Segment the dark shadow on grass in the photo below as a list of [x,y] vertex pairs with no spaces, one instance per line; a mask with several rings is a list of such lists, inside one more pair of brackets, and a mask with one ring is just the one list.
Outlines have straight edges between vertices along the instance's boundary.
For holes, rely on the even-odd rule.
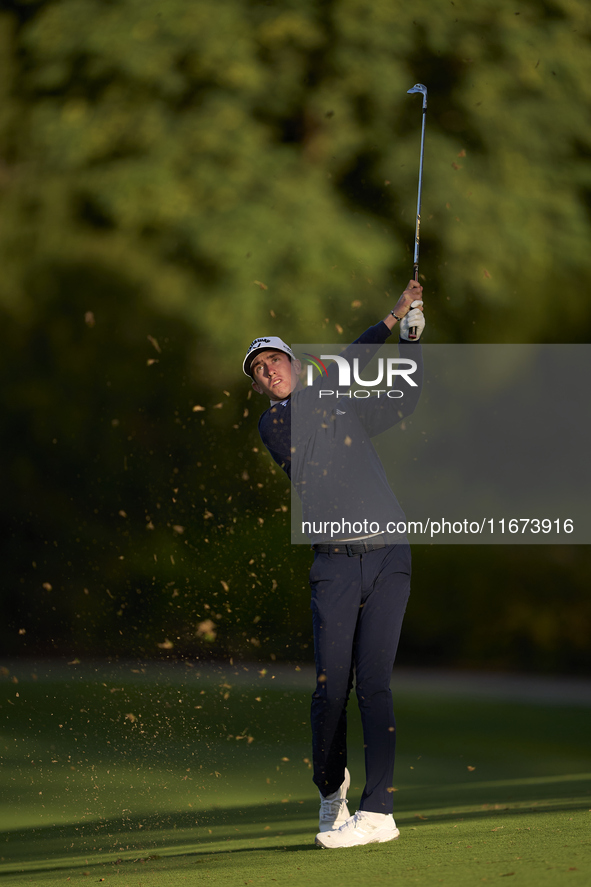
[[550,802],[546,804],[533,803],[529,806],[514,806],[508,805],[500,808],[497,806],[477,811],[463,811],[437,814],[430,813],[426,818],[415,814],[411,816],[396,816],[396,821],[399,826],[418,826],[427,823],[442,823],[452,821],[475,821],[488,818],[497,818],[501,816],[515,816],[537,814],[568,812],[588,810],[590,801],[588,797],[572,804],[554,804]]
[[[318,807],[316,799],[301,803],[256,805],[248,808],[228,807],[201,812],[115,818],[84,824],[53,825],[4,832],[3,851],[6,869],[0,873],[0,879],[19,872],[57,871],[92,866],[114,865],[118,854],[126,854],[118,866],[150,860],[195,857],[204,860],[228,854],[247,854],[282,849],[286,852],[317,850],[313,844]],[[430,814],[424,818],[417,812],[417,794],[403,805],[399,804],[395,814],[397,823],[403,827],[463,821],[497,820],[501,817],[582,811],[589,808],[591,775],[573,779],[523,784],[451,787],[449,791],[419,791],[421,806]],[[47,866],[48,860],[68,855],[68,865]],[[453,807],[480,805],[480,809],[454,812]],[[233,848],[232,842],[256,842],[256,846]],[[283,843],[305,833],[306,843]],[[160,853],[164,845],[169,850],[178,847],[178,852]],[[203,834],[208,829],[216,829],[217,834]],[[228,847],[219,848],[220,841],[228,841]],[[106,854],[116,858],[105,862]],[[411,804],[413,813],[404,812]],[[101,853],[94,861],[89,857]],[[240,830],[249,826],[247,834]],[[31,869],[36,859],[39,865]]]
[[318,852],[322,849],[314,844],[312,837],[309,843],[285,846],[279,843],[257,847],[221,850],[186,850],[179,853],[169,853],[161,855],[156,853],[143,856],[136,856],[118,860],[85,859],[74,860],[67,865],[57,866],[37,866],[33,869],[18,868],[17,864],[11,869],[0,873],[0,883],[4,878],[12,877],[16,874],[25,875],[33,872],[39,875],[51,873],[64,872],[82,868],[88,871],[92,868],[103,868],[107,866],[119,869],[124,869],[134,865],[156,862],[173,861],[182,858],[196,857],[195,864],[203,864],[214,858],[231,855],[233,856],[274,851],[281,849],[285,852],[302,852],[309,851]]

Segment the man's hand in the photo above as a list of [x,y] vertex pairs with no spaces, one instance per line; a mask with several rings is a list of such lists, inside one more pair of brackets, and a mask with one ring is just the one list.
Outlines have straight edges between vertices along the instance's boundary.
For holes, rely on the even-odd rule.
[[[423,312],[423,300],[422,302],[423,287],[418,281],[410,280],[406,288],[393,309],[393,313],[390,314],[382,321],[392,330],[397,321],[394,314],[401,319],[406,317],[411,309]],[[417,339],[424,327],[424,317],[421,330],[417,330]],[[404,338],[408,338],[408,330],[407,332]],[[416,306],[412,307],[415,302]]]
[[[407,314],[411,308],[413,301],[422,299],[423,287],[418,281],[410,280],[406,288],[393,309],[394,314],[401,318]],[[421,304],[420,310],[422,311],[422,300]]]
[[[422,301],[414,301],[411,306],[411,310],[405,315],[400,324],[399,332],[400,338],[410,341],[417,341],[420,337],[425,327],[425,319],[422,310]],[[410,334],[411,330],[413,334]]]

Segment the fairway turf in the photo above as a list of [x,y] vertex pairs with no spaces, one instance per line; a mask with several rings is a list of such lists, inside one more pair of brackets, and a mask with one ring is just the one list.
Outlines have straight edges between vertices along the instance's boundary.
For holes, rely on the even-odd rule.
[[[311,781],[308,679],[267,666],[181,667],[115,665],[43,669],[21,664],[5,670],[1,686],[3,783],[1,818],[0,885],[98,883],[135,887],[168,887],[174,885],[347,885],[351,884],[474,885],[506,878],[514,885],[588,884],[591,880],[591,754],[588,707],[464,698],[428,689],[395,692],[399,736],[394,788],[395,818],[402,837],[392,843],[334,851],[315,849],[319,799]],[[358,714],[352,698],[350,722],[350,810],[355,811],[363,786],[363,753]]]

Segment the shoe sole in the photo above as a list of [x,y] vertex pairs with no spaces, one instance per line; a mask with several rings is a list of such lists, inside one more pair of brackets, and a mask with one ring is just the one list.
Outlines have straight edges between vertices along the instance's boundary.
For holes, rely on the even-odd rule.
[[349,845],[335,844],[323,844],[318,835],[315,837],[315,844],[323,849],[348,849],[349,847],[362,846],[373,843],[383,843],[398,839],[400,834],[399,830],[395,829],[394,831],[382,836],[377,835],[366,841],[362,841],[358,843]]

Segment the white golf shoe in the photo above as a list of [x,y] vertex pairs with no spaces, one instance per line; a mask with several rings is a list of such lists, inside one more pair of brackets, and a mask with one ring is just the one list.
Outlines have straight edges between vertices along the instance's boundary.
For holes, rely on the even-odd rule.
[[315,844],[328,849],[350,847],[373,843],[381,843],[399,838],[399,832],[392,815],[381,814],[362,811],[358,811],[342,825],[333,831],[321,832],[316,835]]
[[325,797],[319,792],[320,798],[319,832],[322,833],[337,829],[347,821],[350,817],[346,799],[348,789],[350,785],[350,775],[348,769],[345,767],[345,778],[339,789],[335,792]]

